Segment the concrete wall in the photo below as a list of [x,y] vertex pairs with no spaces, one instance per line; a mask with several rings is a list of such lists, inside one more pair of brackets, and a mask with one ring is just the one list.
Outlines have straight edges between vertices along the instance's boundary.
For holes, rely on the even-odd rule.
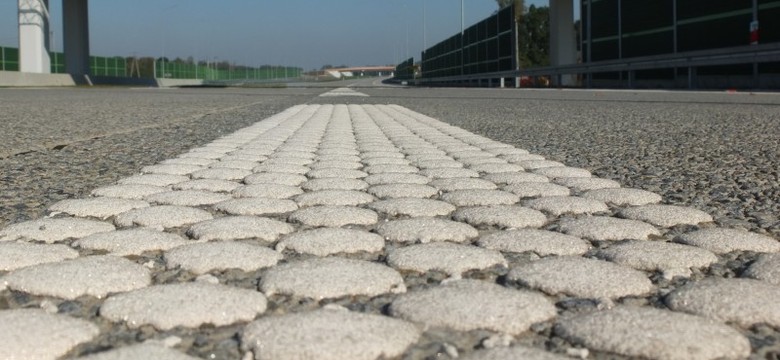
[[7,71],[0,71],[0,86],[5,87],[42,87],[65,86],[75,86],[76,84],[73,78],[68,74],[50,74],[30,73]]

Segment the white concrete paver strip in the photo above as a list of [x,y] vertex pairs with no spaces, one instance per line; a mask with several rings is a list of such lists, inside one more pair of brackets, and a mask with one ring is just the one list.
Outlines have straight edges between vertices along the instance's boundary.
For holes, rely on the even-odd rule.
[[572,235],[592,240],[605,241],[630,240],[647,240],[652,236],[661,236],[660,231],[650,224],[635,220],[629,220],[603,216],[588,216],[575,219],[565,219],[560,222],[560,228],[562,232]]
[[689,277],[691,268],[704,268],[718,261],[717,256],[707,250],[695,247],[660,241],[630,241],[612,245],[605,249],[599,250],[597,256],[604,259],[640,270],[651,271],[661,271],[665,277],[670,279],[677,275]]
[[142,359],[154,359],[177,360],[197,360],[198,358],[190,356],[181,352],[158,344],[146,343],[135,345],[127,346],[83,357],[77,358],[83,360],[119,360]]
[[608,206],[601,201],[574,196],[548,196],[533,199],[526,201],[524,205],[534,209],[549,213],[554,216],[558,216],[569,213],[572,214],[589,214],[600,213],[609,211]]
[[24,242],[0,242],[0,271],[9,271],[29,266],[45,263],[57,262],[69,259],[73,259],[79,256],[78,252],[64,245],[57,244],[53,245],[36,244]]
[[123,292],[145,287],[151,284],[151,280],[149,272],[146,268],[121,257],[111,256],[90,256],[60,262],[40,264],[19,269],[9,273],[3,279],[8,288],[36,295],[52,296],[71,300],[86,295],[102,298],[110,293]]
[[438,200],[415,198],[397,198],[393,199],[376,201],[368,205],[368,207],[378,212],[393,216],[397,216],[401,215],[415,217],[431,217],[448,215],[457,209],[456,207],[448,203]]
[[722,254],[734,251],[775,252],[780,252],[780,241],[767,236],[742,230],[723,228],[713,228],[709,229],[700,230],[678,236],[675,241],[686,244],[701,247],[711,251],[717,254]]
[[[528,330],[532,324],[549,320],[556,316],[555,306],[549,300],[539,293],[510,289],[494,284],[478,280],[458,280],[449,282],[440,286],[410,293],[399,296],[390,306],[390,313],[394,316],[422,324],[428,327],[445,327],[463,331],[483,329],[516,335]],[[478,310],[474,308],[474,304],[480,304]]]
[[213,270],[222,270],[236,268],[248,272],[276,265],[283,257],[280,253],[265,247],[239,242],[228,241],[224,242],[214,242],[190,244],[178,247],[165,252],[164,257],[168,268],[174,268],[178,267],[197,274],[203,274]]
[[349,253],[366,252],[373,253],[382,251],[385,244],[384,239],[379,235],[365,231],[353,229],[331,228],[319,228],[315,229],[297,232],[281,239],[276,246],[277,251],[291,250],[299,253],[316,255],[317,256],[325,256],[343,253]]
[[544,226],[547,222],[547,217],[542,213],[536,210],[519,206],[505,205],[495,205],[491,206],[485,206],[462,208],[457,211],[453,214],[453,219],[468,223],[474,226],[495,226],[501,228],[536,228]]
[[434,241],[449,241],[459,243],[467,241],[478,236],[478,231],[470,225],[454,221],[436,218],[414,218],[386,222],[378,225],[376,231],[390,241],[405,243],[426,243]]
[[208,212],[203,210],[190,207],[180,206],[162,205],[132,210],[118,215],[114,220],[117,225],[122,227],[141,226],[156,228],[172,228],[212,219],[214,217]]
[[113,231],[95,234],[76,240],[72,245],[79,248],[86,249],[107,251],[112,255],[119,256],[136,255],[140,255],[144,252],[151,251],[166,250],[189,243],[189,241],[178,235],[145,228],[132,228],[132,229]]
[[713,322],[701,317],[644,307],[621,306],[611,310],[594,312],[567,319],[560,320],[554,330],[557,334],[575,343],[594,349],[629,356],[658,359],[738,359],[745,358],[751,353],[749,340],[735,330],[721,323]]
[[710,278],[687,284],[666,296],[665,302],[672,310],[691,313],[725,322],[736,323],[746,328],[763,323],[775,327],[780,327],[780,307],[776,302],[780,295],[780,287],[758,280],[751,279],[719,278]]
[[357,295],[375,296],[388,293],[402,293],[406,291],[403,279],[399,273],[390,267],[373,262],[335,257],[326,257],[286,263],[276,266],[268,270],[260,281],[260,290],[267,295],[282,294],[313,298],[317,300]]
[[639,189],[623,188],[608,188],[606,189],[598,189],[585,192],[582,196],[586,198],[596,199],[615,206],[638,206],[657,203],[661,201],[662,199],[660,195],[647,191]]
[[603,298],[618,298],[626,296],[646,294],[653,290],[653,285],[645,273],[626,267],[609,262],[579,257],[567,256],[547,257],[513,269],[508,274],[508,280],[516,281],[535,289],[539,289],[551,295],[569,295],[578,297],[598,299]]
[[774,253],[770,254],[762,254],[741,276],[761,280],[776,285],[780,285],[780,254]]
[[250,198],[248,197],[261,198],[288,199],[297,195],[303,194],[304,192],[300,187],[291,185],[263,183],[261,184],[246,185],[237,188],[232,192],[233,196],[239,197]]
[[339,227],[347,225],[372,225],[378,222],[378,214],[371,210],[361,208],[346,206],[314,206],[294,211],[288,218],[289,221],[309,226],[322,227]]
[[140,200],[100,197],[80,199],[70,199],[62,200],[49,207],[49,211],[54,212],[60,212],[80,217],[93,217],[105,219],[126,211],[139,208],[148,207],[149,203]]
[[420,337],[420,330],[411,323],[388,317],[336,309],[326,309],[309,312],[288,314],[261,318],[249,324],[241,335],[242,347],[245,351],[250,350],[254,352],[254,358],[258,360],[289,359],[358,360],[371,360],[379,358],[393,358],[399,356]]
[[253,215],[257,216],[288,213],[297,210],[298,206],[294,201],[285,199],[263,198],[254,197],[250,198],[246,198],[234,199],[214,204],[214,209],[233,215]]
[[168,187],[149,185],[129,184],[127,185],[114,185],[98,188],[90,192],[94,196],[99,196],[113,198],[140,200],[149,195],[157,193],[169,191]]
[[87,342],[99,335],[100,331],[98,327],[92,323],[81,319],[74,318],[64,315],[50,314],[38,309],[14,309],[0,311],[0,344],[0,358],[7,359],[57,359],[64,355],[79,344]]
[[202,282],[157,285],[109,297],[100,308],[100,315],[114,322],[125,322],[131,329],[149,324],[160,330],[168,330],[179,326],[191,328],[196,328],[204,324],[219,326],[229,325],[238,322],[250,321],[267,309],[267,301],[264,295],[256,291],[221,285],[210,284]]
[[42,241],[48,243],[52,243],[72,238],[77,238],[90,235],[96,233],[114,230],[114,226],[109,223],[85,219],[75,218],[45,218],[13,224],[0,231],[0,241],[10,241],[20,239]]
[[396,249],[388,254],[387,261],[390,266],[400,270],[410,270],[422,273],[432,270],[438,270],[459,278],[462,273],[471,270],[480,270],[499,265],[507,266],[507,262],[501,254],[497,251],[485,249],[469,245],[464,245],[442,242],[413,245]]
[[587,252],[591,247],[590,243],[580,238],[551,231],[535,229],[519,229],[515,230],[503,231],[488,234],[479,238],[477,244],[488,249],[498,250],[503,252],[520,253],[530,251],[535,253],[540,256],[557,255],[561,256],[568,255],[581,255]]
[[252,216],[229,216],[208,220],[194,224],[187,231],[187,235],[195,239],[203,241],[222,240],[237,240],[253,238],[268,242],[273,242],[281,235],[290,233],[295,230],[292,225],[276,220]]
[[[765,352],[766,331],[756,323],[780,329],[776,306],[780,240],[740,230],[717,228],[710,215],[691,208],[658,204],[660,196],[640,190],[620,188],[618,183],[475,134],[396,105],[300,105],[174,158],[140,169],[143,173],[93,191],[93,198],[63,201],[51,207],[51,217],[0,228],[0,316],[17,311],[6,308],[33,307],[95,319],[92,309],[107,295],[99,314],[118,324],[100,327],[105,333],[67,356],[88,355],[110,346],[128,346],[102,356],[187,357],[180,350],[200,356],[259,358],[329,358],[427,357],[439,346],[449,355],[548,358],[554,355],[541,350],[520,348],[518,344],[545,344],[555,353],[600,357],[616,354],[654,358],[741,358],[750,352],[747,336]],[[132,328],[153,325],[175,350],[158,347],[161,341],[116,343],[112,339],[130,339],[123,322]],[[646,305],[605,311],[615,299],[628,296],[625,302]],[[60,212],[81,217],[112,218],[121,231],[109,223],[79,218],[63,218]],[[274,314],[265,314],[268,299],[254,288],[259,280],[260,290],[268,292]],[[46,350],[52,358],[67,352],[76,342],[57,350]],[[657,310],[660,294],[673,310]],[[39,346],[23,339],[19,353]],[[697,268],[690,280],[664,280],[678,275],[689,276]],[[242,333],[243,351],[237,347],[235,332]],[[19,329],[23,319],[12,318],[12,331]],[[559,313],[560,319],[552,334],[547,330]],[[705,230],[676,235],[699,225]],[[182,238],[186,229],[199,242]],[[41,245],[32,242],[59,242],[63,245]],[[456,281],[459,276],[486,280]],[[391,316],[414,320],[416,326]],[[483,338],[483,331],[500,333]],[[441,282],[441,272],[452,277]],[[550,299],[560,299],[557,310]]]

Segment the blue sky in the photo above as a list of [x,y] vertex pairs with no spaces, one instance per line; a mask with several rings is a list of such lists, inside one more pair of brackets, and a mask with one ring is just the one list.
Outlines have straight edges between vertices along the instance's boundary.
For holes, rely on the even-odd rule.
[[[425,23],[427,47],[460,31],[460,1],[450,0],[90,0],[90,52],[95,55],[145,56],[192,57],[204,60],[226,60],[246,65],[281,64],[300,66],[307,69],[318,68],[325,64],[370,65],[395,64],[412,55],[417,60],[423,47],[423,2],[426,9]],[[0,0],[0,45],[17,46],[17,0]],[[467,27],[492,14],[497,8],[495,0],[465,0],[465,23]],[[54,32],[54,47],[58,52],[62,50],[61,0],[50,0],[51,27]],[[526,4],[546,5],[548,0],[526,0]]]

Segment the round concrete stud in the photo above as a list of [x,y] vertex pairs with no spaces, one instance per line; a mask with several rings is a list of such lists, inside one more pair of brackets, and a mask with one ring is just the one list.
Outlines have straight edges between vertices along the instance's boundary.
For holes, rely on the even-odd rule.
[[230,192],[242,185],[240,183],[232,181],[211,179],[198,179],[175,184],[171,187],[175,190],[197,190],[215,192]]
[[197,206],[210,205],[231,199],[231,196],[223,194],[200,190],[175,190],[166,192],[154,194],[147,196],[144,200],[161,205],[188,206],[194,207]]
[[518,196],[508,192],[497,190],[458,190],[446,193],[441,196],[441,200],[448,202],[456,206],[476,206],[499,205],[509,205],[517,203],[520,200]]
[[77,218],[45,218],[10,225],[0,231],[0,241],[10,241],[19,239],[41,241],[48,243],[52,243],[72,238],[78,238],[101,232],[111,231],[115,229],[113,225],[103,222]]
[[517,183],[503,187],[503,191],[507,191],[519,196],[521,198],[528,198],[550,196],[569,196],[571,192],[569,188],[563,186],[545,182],[528,182],[524,183]]
[[189,244],[175,248],[165,252],[164,257],[168,268],[174,268],[179,267],[196,274],[203,274],[214,270],[237,269],[248,272],[276,265],[283,257],[280,253],[265,247],[239,242],[227,241],[229,242],[213,242]]
[[508,276],[509,281],[516,281],[526,286],[543,291],[551,295],[567,295],[576,297],[597,299],[602,298],[618,298],[626,296],[632,296],[645,295],[653,290],[653,285],[644,273],[630,268],[603,261],[571,256],[558,256],[545,258],[511,270]]
[[289,221],[300,223],[304,225],[318,227],[339,227],[349,225],[372,225],[378,222],[378,215],[373,211],[356,207],[340,206],[316,206],[298,210],[289,215]]
[[230,180],[240,180],[252,174],[252,171],[248,170],[239,169],[223,168],[215,168],[211,169],[206,169],[197,171],[192,173],[191,175],[193,179],[207,179]]
[[294,227],[289,224],[276,220],[251,216],[227,216],[197,223],[193,225],[188,229],[187,234],[193,238],[203,241],[220,240],[258,239],[267,242],[273,242],[281,235],[290,233],[294,231]]
[[215,326],[224,326],[239,322],[250,321],[267,309],[267,301],[265,296],[257,291],[201,282],[158,285],[109,297],[100,308],[100,315],[114,322],[125,322],[129,328],[137,328],[148,324],[160,330],[169,330],[177,327],[196,328],[204,324],[211,324]]
[[214,209],[233,215],[249,215],[258,216],[280,214],[291,212],[298,209],[297,205],[293,200],[266,198],[240,198],[221,202],[214,205]]
[[480,237],[477,244],[485,248],[504,252],[519,253],[530,251],[535,253],[540,256],[559,255],[557,256],[574,255],[581,255],[587,252],[591,247],[590,243],[577,237],[572,236],[546,230],[530,229],[517,229],[519,230],[503,231],[497,232]]
[[713,218],[708,214],[702,211],[693,208],[669,205],[646,205],[642,206],[625,208],[619,212],[620,217],[647,222],[662,227],[670,227],[683,224],[692,225],[708,222],[712,222]]
[[492,182],[477,178],[450,178],[448,179],[440,179],[434,180],[429,184],[435,187],[442,191],[451,192],[449,191],[466,190],[494,190],[498,187]]
[[92,196],[99,196],[111,198],[116,198],[140,200],[149,195],[169,191],[167,187],[148,185],[113,185],[95,189],[91,193]]
[[265,172],[263,173],[255,173],[244,178],[244,182],[251,185],[258,184],[274,184],[292,186],[298,186],[309,179],[304,175],[281,173]]
[[377,174],[368,176],[364,180],[370,185],[393,184],[428,184],[431,179],[427,177],[421,175],[415,174],[393,173],[385,173],[381,174]]
[[289,235],[281,239],[276,246],[277,251],[291,250],[298,253],[307,254],[311,254],[317,256],[325,256],[343,253],[353,253],[364,252],[373,253],[382,251],[385,244],[384,239],[379,235],[365,231],[353,229],[331,228],[319,228],[311,230],[297,232]]
[[478,236],[478,231],[470,225],[458,222],[436,218],[413,218],[386,222],[379,225],[376,231],[390,241],[405,243],[416,243],[414,242],[426,243],[434,241],[448,241],[460,243],[467,241]]
[[507,266],[507,262],[499,252],[473,246],[439,242],[426,244],[412,245],[396,249],[388,254],[387,263],[398,270],[409,270],[422,273],[432,270],[438,270],[458,277],[463,273],[470,270],[482,270],[494,266]]
[[176,234],[162,232],[151,229],[137,228],[136,229],[120,230],[94,234],[80,239],[74,242],[73,245],[84,249],[107,251],[111,254],[117,256],[140,255],[144,252],[151,251],[166,250],[189,243],[187,240]]
[[780,254],[762,254],[741,276],[761,280],[762,280],[775,285],[780,285]]
[[591,190],[620,188],[622,186],[617,182],[612,180],[600,178],[587,178],[589,177],[581,178],[571,177],[573,178],[559,178],[555,180],[557,184],[568,187],[577,192],[582,192]]
[[381,199],[406,198],[429,198],[438,194],[438,190],[434,187],[420,184],[385,184],[381,185],[375,185],[370,187],[367,192]]
[[233,192],[233,196],[244,198],[262,198],[283,199],[287,199],[303,193],[302,189],[296,186],[277,184],[254,184],[252,185],[248,185],[237,188]]
[[367,206],[376,211],[392,216],[428,217],[443,216],[448,215],[454,211],[457,207],[445,202],[436,200],[415,198],[398,198],[373,202]]
[[301,184],[301,188],[308,191],[335,190],[364,190],[368,188],[368,184],[364,181],[359,179],[322,178],[324,179],[313,179]]
[[608,206],[604,203],[596,200],[583,198],[574,196],[548,196],[529,200],[524,203],[525,206],[557,216],[569,213],[572,214],[589,214],[605,212],[609,211]]
[[55,262],[77,258],[80,254],[66,245],[47,245],[22,242],[0,242],[0,271],[11,271],[16,269],[39,264]]
[[662,199],[660,195],[645,190],[626,188],[613,188],[609,189],[600,189],[588,191],[581,196],[597,200],[616,206],[637,206],[657,203],[661,201]]
[[661,271],[665,277],[670,279],[677,275],[689,277],[691,268],[704,268],[718,261],[717,256],[706,250],[696,247],[658,241],[630,241],[613,245],[598,252],[597,256],[604,259],[640,270],[651,271]]
[[677,237],[675,241],[681,243],[700,247],[711,251],[717,254],[723,254],[735,251],[742,251],[765,252],[769,253],[780,252],[780,241],[767,236],[736,229],[720,228],[711,228],[684,234]]
[[35,295],[50,296],[71,300],[86,295],[102,298],[110,293],[123,292],[145,287],[151,284],[151,279],[147,269],[124,258],[115,256],[89,256],[60,262],[40,264],[16,270],[6,275],[3,279],[9,289]]
[[115,223],[120,227],[141,226],[156,228],[172,228],[207,220],[212,219],[212,214],[203,210],[189,207],[162,205],[132,210],[118,215],[115,219]]
[[421,332],[413,324],[383,316],[339,310],[324,309],[310,312],[288,314],[280,316],[263,317],[249,324],[241,334],[242,350],[253,351],[257,360],[289,359],[354,360],[372,360],[380,358],[395,358],[401,356],[407,348],[418,340]]
[[552,179],[559,178],[586,178],[592,176],[590,172],[584,169],[571,167],[548,167],[534,170],[533,172],[537,174],[545,176]]
[[562,320],[556,326],[554,330],[556,334],[574,343],[591,349],[639,358],[688,360],[735,359],[747,358],[751,349],[749,340],[735,330],[723,324],[714,322],[700,317],[647,307],[621,306],[610,310],[594,312]]
[[453,214],[453,218],[458,221],[466,222],[474,226],[495,226],[501,228],[537,228],[545,225],[547,221],[547,217],[539,211],[518,206],[504,205],[496,205],[492,206],[486,206],[463,208],[460,209]]
[[560,222],[560,228],[562,232],[571,235],[592,240],[603,241],[630,240],[647,240],[652,236],[661,236],[660,231],[651,225],[640,221],[601,216],[589,216],[576,219],[565,219]]
[[348,259],[337,257],[326,257],[286,263],[276,266],[268,270],[261,279],[260,290],[267,295],[282,294],[312,298],[318,300],[358,295],[375,296],[387,293],[404,293],[406,289],[401,275],[391,268],[380,264],[366,261]]
[[[424,324],[427,327],[445,327],[460,331],[468,331],[481,329],[516,335],[527,331],[533,324],[546,321],[556,316],[555,306],[540,293],[510,289],[481,280],[458,280],[424,290],[408,293],[400,296],[390,305],[390,312],[393,316]],[[474,304],[479,304],[478,310],[474,309]]]
[[155,174],[146,174],[144,175],[138,175],[125,178],[118,181],[118,185],[147,185],[163,187],[190,180],[190,177],[177,175]]
[[691,282],[667,295],[665,302],[672,310],[696,314],[724,322],[736,323],[746,328],[759,324],[767,324],[775,328],[780,327],[780,308],[777,304],[777,300],[780,296],[780,287],[762,281],[750,279],[720,278],[709,278],[696,282]]
[[348,190],[320,190],[322,191],[307,192],[296,196],[294,199],[300,207],[305,207],[322,205],[329,206],[356,206],[372,202],[376,199],[371,195],[365,192]]
[[549,178],[545,176],[531,173],[523,172],[515,172],[513,173],[501,173],[487,174],[482,177],[484,179],[492,182],[498,185],[508,185],[522,183],[535,182],[539,182],[544,183],[549,182]]
[[0,311],[0,344],[0,359],[58,359],[80,344],[90,341],[100,334],[99,328],[90,322],[64,315],[50,314],[38,309],[14,309]]

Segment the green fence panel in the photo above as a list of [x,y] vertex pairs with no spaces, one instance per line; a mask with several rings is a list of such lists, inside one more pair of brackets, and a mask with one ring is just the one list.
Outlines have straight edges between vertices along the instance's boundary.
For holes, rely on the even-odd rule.
[[19,71],[19,53],[17,48],[4,47],[0,47],[0,60],[1,64],[0,66],[0,70],[7,71]]

